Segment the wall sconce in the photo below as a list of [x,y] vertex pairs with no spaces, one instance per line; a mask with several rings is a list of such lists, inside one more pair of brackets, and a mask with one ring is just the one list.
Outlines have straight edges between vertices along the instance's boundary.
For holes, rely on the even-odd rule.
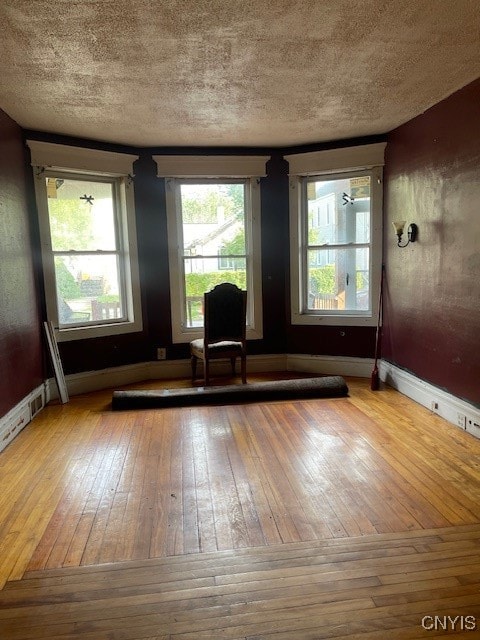
[[402,236],[404,232],[404,228],[406,224],[406,221],[395,221],[391,224],[393,224],[397,238],[397,246],[401,248],[405,247],[410,243],[416,241],[418,233],[418,227],[415,223],[411,223],[408,228],[407,235],[408,240],[405,244],[401,244]]

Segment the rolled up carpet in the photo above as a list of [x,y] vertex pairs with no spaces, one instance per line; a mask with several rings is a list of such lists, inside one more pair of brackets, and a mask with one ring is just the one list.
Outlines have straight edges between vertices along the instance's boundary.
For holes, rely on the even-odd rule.
[[112,410],[138,409],[174,407],[213,404],[222,404],[252,402],[268,400],[286,400],[290,399],[343,397],[348,396],[348,387],[344,379],[340,376],[325,376],[320,377],[259,382],[244,384],[234,384],[222,386],[196,387],[154,390],[114,390],[112,398]]

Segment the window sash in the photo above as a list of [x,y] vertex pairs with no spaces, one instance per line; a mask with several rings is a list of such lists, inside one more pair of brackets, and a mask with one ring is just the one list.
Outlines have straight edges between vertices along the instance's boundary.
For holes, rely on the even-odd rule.
[[61,295],[56,269],[54,266],[53,275],[55,290],[55,297],[57,301],[56,319],[60,330],[91,327],[123,323],[127,320],[126,307],[125,303],[126,295],[125,254],[123,235],[120,231],[121,223],[119,218],[120,214],[120,178],[107,178],[103,176],[48,170],[44,172],[44,179],[50,178],[67,179],[72,182],[89,182],[107,185],[111,187],[112,200],[113,226],[115,249],[111,250],[98,249],[94,250],[83,249],[57,250],[53,249],[51,222],[51,214],[48,196],[47,201],[48,218],[44,226],[48,229],[50,243],[49,247],[54,261],[56,257],[65,257],[80,258],[84,256],[102,257],[107,256],[115,256],[115,260],[119,293],[118,292],[120,313],[114,317],[82,319],[70,322],[63,322],[59,307],[59,302]]
[[[333,259],[335,281],[338,280],[337,265],[337,258],[350,262],[351,270],[346,271],[342,284],[343,288],[339,291],[318,291],[316,296],[309,284],[313,270],[320,267],[311,265],[310,256],[312,252],[324,252],[333,251],[337,254],[337,249],[323,247],[319,250],[308,247],[305,252],[303,301],[302,313],[314,315],[347,315],[370,316],[372,303],[370,278],[371,270],[371,249],[369,245],[364,246],[354,245],[342,245],[338,248],[344,255],[340,254]],[[357,260],[359,256],[357,252],[363,249],[368,251],[368,264],[366,269],[358,268]],[[357,281],[365,278],[364,272],[368,273],[368,288],[366,293],[357,288]],[[326,300],[329,304],[318,303]],[[367,309],[362,307],[367,301]]]
[[[309,201],[309,186],[318,182],[325,182],[334,183],[347,180],[353,177],[370,176],[369,172],[358,171],[351,174],[329,175],[316,175],[301,178],[302,208],[302,245],[301,250],[302,256],[303,284],[301,312],[305,314],[318,315],[371,315],[371,305],[370,286],[368,296],[368,309],[360,309],[357,302],[356,289],[357,268],[355,264],[354,274],[346,273],[343,283],[344,300],[339,303],[340,296],[335,291],[331,294],[335,303],[331,303],[327,298],[328,305],[317,308],[312,307],[311,303],[316,300],[310,289],[311,270],[310,257],[313,252],[332,252],[334,256],[333,261],[335,280],[338,280],[339,261],[343,254],[344,260],[356,261],[357,249],[369,249],[369,258],[368,273],[371,269],[371,233],[369,242],[360,242],[353,239],[347,239],[339,242],[337,231],[338,227],[336,214],[330,222],[334,230],[335,242],[327,242],[320,244],[311,243],[309,239],[310,223]],[[335,201],[338,187],[335,187],[332,191],[334,211],[337,211],[337,205]],[[369,229],[372,225],[372,212],[371,199],[369,195]],[[357,236],[357,222],[356,217],[350,232]],[[356,301],[353,309],[346,305],[352,304],[352,299]],[[344,214],[346,218],[350,214],[345,210]]]
[[[55,287],[57,303],[58,323],[59,330],[72,329],[79,327],[93,327],[101,325],[107,325],[122,323],[128,321],[126,301],[127,297],[125,281],[125,266],[121,251],[91,251],[87,252],[75,251],[72,252],[62,251],[57,252],[52,252],[54,263],[56,257],[66,257],[81,258],[82,256],[105,257],[111,256],[115,258],[118,285],[119,289],[118,298],[118,312],[105,318],[93,317],[93,312],[91,318],[87,320],[80,319],[77,321],[67,322],[63,322],[58,306],[58,302],[61,297],[56,276],[55,277]],[[104,305],[107,310],[114,303],[108,302]],[[97,307],[101,309],[102,302],[99,307],[97,302]],[[92,301],[92,307],[96,304]]]

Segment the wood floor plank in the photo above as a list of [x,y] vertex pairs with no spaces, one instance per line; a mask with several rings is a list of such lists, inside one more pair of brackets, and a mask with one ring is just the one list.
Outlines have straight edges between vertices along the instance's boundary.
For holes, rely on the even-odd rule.
[[[442,528],[431,530],[416,530],[405,532],[381,534],[359,538],[338,539],[338,538],[310,541],[308,547],[301,543],[290,543],[257,548],[255,552],[256,562],[270,562],[274,559],[278,562],[280,558],[286,562],[290,561],[310,563],[324,557],[326,562],[331,555],[354,551],[360,546],[364,549],[381,549],[386,545],[396,548],[407,546],[411,550],[419,548],[423,551],[429,543],[454,540],[467,541],[469,545],[476,542],[480,537],[478,524],[452,528]],[[200,555],[186,555],[146,560],[125,561],[120,564],[113,564],[88,567],[83,566],[63,568],[63,577],[87,574],[92,575],[117,568],[124,568],[140,569],[144,567],[157,568],[166,574],[173,569],[178,570],[187,565],[192,571],[200,562],[203,568],[211,562],[215,565],[219,562],[228,567],[234,557],[235,565],[248,565],[252,563],[250,549],[236,549],[233,556],[231,552],[225,552],[213,554],[207,553]],[[24,575],[25,580],[46,578],[57,574],[54,569],[27,571]],[[15,588],[18,583],[10,582],[6,588]]]
[[[196,446],[199,439],[199,432],[200,428],[197,424],[196,419],[192,420],[192,409],[181,413],[182,428],[184,439],[183,461],[182,472],[184,528],[184,539],[183,543],[184,553],[198,553],[201,549],[201,543],[200,526],[205,533],[204,545],[209,546],[202,551],[217,549],[214,530],[213,504],[209,499],[210,489],[203,481],[203,473],[205,469],[203,448],[198,450]],[[210,536],[206,538],[206,531],[210,531]],[[199,509],[201,520],[199,524]]]

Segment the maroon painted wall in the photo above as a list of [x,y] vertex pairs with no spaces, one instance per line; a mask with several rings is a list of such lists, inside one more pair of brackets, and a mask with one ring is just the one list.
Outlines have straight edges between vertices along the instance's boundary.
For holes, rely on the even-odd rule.
[[43,353],[42,348],[42,337],[32,250],[32,236],[29,218],[29,191],[27,180],[24,147],[21,128],[0,109],[0,319],[0,417],[5,414],[42,382]]
[[[427,381],[475,404],[480,404],[480,80],[477,80],[411,121],[395,130],[388,136],[385,179],[385,222],[386,292],[382,355],[385,359]],[[403,249],[396,247],[392,221],[405,219],[419,226],[418,241]]]

